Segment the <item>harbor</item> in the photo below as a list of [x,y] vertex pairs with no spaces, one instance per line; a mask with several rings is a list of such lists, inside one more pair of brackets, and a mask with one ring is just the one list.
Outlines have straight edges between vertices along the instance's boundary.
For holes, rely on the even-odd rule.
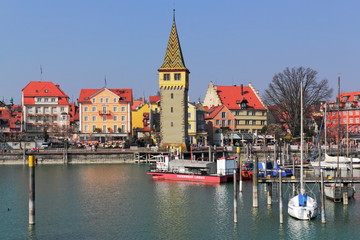
[[[311,221],[299,221],[284,214],[283,224],[279,225],[279,211],[278,196],[274,194],[271,205],[267,204],[266,184],[259,184],[259,203],[257,208],[252,208],[252,182],[248,181],[243,183],[243,190],[238,197],[238,223],[233,223],[233,183],[217,184],[165,181],[154,181],[146,173],[149,165],[127,164],[101,164],[93,165],[84,164],[80,165],[36,165],[36,225],[28,226],[28,167],[18,165],[0,167],[1,180],[0,191],[9,194],[1,194],[0,239],[7,239],[317,239],[355,239],[360,233],[358,226],[360,222],[358,217],[360,212],[359,193],[356,193],[346,206],[326,199],[326,224],[322,224],[320,216]],[[283,194],[285,203],[292,193],[291,184],[284,183]],[[318,186],[309,185],[312,191],[319,197]],[[354,170],[354,175],[359,175],[359,170]],[[332,175],[332,171],[325,173]]]

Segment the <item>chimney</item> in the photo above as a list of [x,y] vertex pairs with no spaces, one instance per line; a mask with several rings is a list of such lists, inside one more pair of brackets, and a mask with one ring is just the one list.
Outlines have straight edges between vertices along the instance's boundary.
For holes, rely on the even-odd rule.
[[241,95],[243,96],[244,95],[243,88],[243,84],[241,84],[240,87]]
[[58,89],[60,86],[59,84],[55,84],[55,85]]

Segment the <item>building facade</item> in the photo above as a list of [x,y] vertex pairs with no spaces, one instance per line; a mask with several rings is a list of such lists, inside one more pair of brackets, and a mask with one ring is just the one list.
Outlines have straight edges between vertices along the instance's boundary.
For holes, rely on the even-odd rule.
[[132,89],[109,89],[105,87],[100,89],[82,89],[78,100],[79,106],[79,132],[80,130],[82,140],[95,140],[103,142],[113,140],[122,140],[127,139],[131,136],[132,128],[131,105],[132,107]]
[[26,132],[34,135],[42,133],[45,131],[50,132],[60,128],[67,129],[70,127],[70,107],[69,98],[62,90],[59,85],[50,82],[32,81],[26,87],[22,89],[22,100],[23,130]]
[[161,146],[181,147],[184,149],[188,149],[188,117],[187,113],[188,101],[189,77],[189,71],[186,67],[184,61],[181,49],[174,15],[170,36],[167,47],[164,60],[162,66],[158,69],[161,104],[160,121],[160,126]]
[[209,108],[222,105],[226,106],[230,110],[232,114],[235,118],[235,131],[239,133],[255,133],[261,130],[267,123],[267,109],[265,105],[262,101],[258,93],[250,83],[248,87],[242,85],[238,86],[218,86],[210,82],[203,103],[204,106]]
[[327,103],[326,114],[326,126],[327,136],[330,141],[336,141],[337,137],[338,123],[339,121],[340,133],[340,138],[342,139],[348,136],[354,139],[360,139],[360,91],[357,92],[341,93],[340,96],[339,108],[337,101]]

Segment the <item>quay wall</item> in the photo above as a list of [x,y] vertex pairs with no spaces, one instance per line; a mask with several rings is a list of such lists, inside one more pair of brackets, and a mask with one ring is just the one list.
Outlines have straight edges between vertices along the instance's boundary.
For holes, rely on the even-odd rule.
[[[63,153],[55,152],[49,153],[43,152],[30,154],[35,156],[36,162],[38,164],[103,164],[126,163],[135,163],[134,152],[121,152],[115,153],[111,152],[107,153],[105,152],[97,153],[99,152],[77,153],[68,153],[66,157]],[[27,164],[28,155],[19,154],[15,153],[10,153],[6,154],[0,154],[0,165],[16,165]]]

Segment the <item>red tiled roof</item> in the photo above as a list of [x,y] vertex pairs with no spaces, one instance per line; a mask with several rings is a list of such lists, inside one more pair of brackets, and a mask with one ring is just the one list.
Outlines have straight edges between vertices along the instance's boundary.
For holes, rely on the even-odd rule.
[[24,97],[38,97],[36,96],[43,97],[47,97],[45,96],[52,97],[57,97],[68,98],[68,96],[61,90],[59,85],[55,85],[55,84],[51,82],[31,81],[27,86],[22,89]]
[[132,104],[132,110],[135,110],[139,107],[143,106],[145,103],[143,99],[139,99],[141,100],[134,100]]
[[[243,101],[247,101],[247,108],[252,109],[265,110],[265,107],[257,96],[253,91],[251,87],[239,86],[216,86],[218,95],[222,103],[227,107],[232,110],[235,109],[241,109],[239,105]],[[241,92],[241,88],[243,88],[243,95]]]
[[160,101],[160,96],[151,96],[149,97],[150,103],[158,103],[156,102]]
[[[78,101],[80,103],[90,103],[90,98],[104,90],[106,88],[101,88],[103,89],[81,89],[80,95]],[[107,89],[109,90],[115,94],[119,96],[119,102],[132,102],[132,89]]]
[[218,105],[220,106],[215,106],[214,108],[214,106],[210,108],[206,109],[207,110],[207,114],[205,118],[207,119],[211,119],[215,117],[225,106],[223,105]]
[[354,101],[358,101],[356,100],[355,100],[355,96],[358,95],[360,95],[360,91],[356,92],[342,93],[340,93],[341,99],[341,101],[344,101],[343,97],[344,98],[346,96],[350,97],[346,100],[349,102]]

